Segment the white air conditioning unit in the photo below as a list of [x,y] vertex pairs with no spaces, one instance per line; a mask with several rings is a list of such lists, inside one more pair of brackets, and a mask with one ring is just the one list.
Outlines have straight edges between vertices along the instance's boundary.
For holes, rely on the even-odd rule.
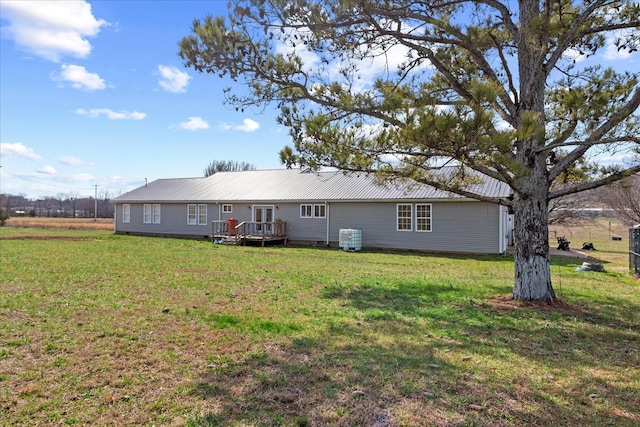
[[339,248],[345,251],[360,251],[362,248],[362,230],[358,229],[339,229]]

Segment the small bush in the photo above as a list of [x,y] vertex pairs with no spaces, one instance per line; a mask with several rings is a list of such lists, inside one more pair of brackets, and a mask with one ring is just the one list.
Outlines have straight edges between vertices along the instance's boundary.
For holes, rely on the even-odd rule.
[[6,221],[6,220],[10,218],[8,214],[3,210],[5,209],[0,208],[0,226],[4,226]]

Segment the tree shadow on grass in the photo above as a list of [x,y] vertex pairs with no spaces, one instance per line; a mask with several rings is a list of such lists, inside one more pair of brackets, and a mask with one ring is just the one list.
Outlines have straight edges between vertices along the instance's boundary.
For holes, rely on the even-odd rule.
[[[331,344],[330,341],[343,342],[342,334],[353,334],[351,329],[334,330],[326,333],[322,339],[301,337],[284,344],[264,343],[263,351],[229,365],[210,368],[192,389],[192,394],[204,400],[204,410],[190,425],[286,425],[387,426],[412,425],[576,425],[594,422],[589,407],[595,402],[624,392],[607,384],[582,375],[568,390],[552,390],[542,385],[532,386],[529,378],[503,384],[498,378],[491,379],[491,369],[468,362],[465,367],[450,363],[440,357],[442,346],[453,347],[459,339],[426,339],[420,343],[403,341],[403,328],[388,328],[386,339],[373,342],[364,339],[346,344]],[[616,404],[617,413],[608,414],[604,417],[618,425],[632,425],[633,408],[630,402]],[[586,409],[577,410],[563,402],[571,397]],[[392,343],[382,344],[392,334],[397,338]],[[592,397],[579,393],[587,389]]]
[[[445,344],[449,350],[456,349],[486,357],[514,354],[550,371],[570,372],[574,370],[581,373],[572,378],[566,391],[556,390],[558,394],[565,394],[567,399],[575,398],[592,403],[592,396],[601,396],[606,389],[611,413],[604,413],[602,419],[623,424],[640,422],[640,417],[628,415],[638,413],[640,406],[637,401],[629,398],[628,384],[638,384],[639,374],[629,381],[608,382],[599,377],[606,375],[612,365],[627,370],[639,364],[638,351],[640,344],[640,323],[636,314],[640,308],[637,303],[609,296],[601,297],[598,302],[587,308],[565,303],[555,306],[520,303],[506,297],[490,300],[476,300],[464,289],[448,289],[444,287],[426,286],[421,293],[418,287],[409,284],[394,288],[354,287],[341,296],[362,313],[378,313],[377,318],[394,319],[394,315],[401,314],[405,317],[422,319],[446,338]],[[577,422],[591,418],[588,412],[571,414],[564,410],[560,414]],[[600,312],[594,311],[604,303],[608,309]],[[547,401],[553,393],[541,393]],[[584,391],[591,389],[598,390],[585,396]],[[620,375],[621,369],[612,371],[614,375]],[[637,388],[632,395],[640,392]]]
[[[503,298],[481,299],[464,287],[431,285],[399,281],[392,285],[368,283],[357,286],[327,286],[322,294],[322,299],[336,301],[351,310],[349,316],[318,319],[318,330],[298,332],[295,337],[273,338],[260,344],[259,350],[236,362],[210,367],[191,392],[205,401],[203,416],[217,422],[212,424],[194,421],[194,425],[334,425],[357,426],[436,425],[558,425],[601,424],[634,425],[640,422],[635,393],[627,387],[640,379],[607,378],[638,365],[638,332],[633,321],[624,319],[623,313],[593,313],[584,308],[567,305],[561,309],[533,307]],[[494,286],[494,294],[504,294],[508,287]],[[629,313],[637,312],[638,306],[627,307]]]
[[[398,395],[419,400],[425,375],[438,376],[444,364],[429,353],[427,346],[406,345],[401,348],[390,348],[374,344],[327,344],[327,339],[333,338],[342,342],[341,335],[354,333],[354,328],[330,328],[332,332],[327,333],[322,339],[305,337],[295,338],[284,344],[265,343],[260,351],[239,362],[213,368],[203,374],[200,382],[192,389],[192,393],[208,401],[209,413],[208,418],[217,420],[217,424],[208,424],[202,420],[193,425],[234,425],[245,423],[253,425],[330,425],[391,426],[390,400],[399,400]],[[208,416],[198,415],[203,420]]]
[[205,410],[192,420],[191,425],[252,425],[347,426],[452,425],[508,425],[512,419],[517,424],[541,425],[554,420],[548,414],[556,413],[558,408],[537,392],[498,390],[499,398],[508,404],[495,404],[494,390],[483,390],[483,385],[467,370],[461,370],[428,353],[434,349],[428,343],[395,345],[363,342],[344,346],[325,345],[324,341],[302,338],[280,346],[265,346],[264,353],[234,364],[204,373],[199,383],[192,389],[192,393],[205,401]]
[[325,286],[321,297],[331,299],[341,299],[347,301],[354,308],[362,311],[381,310],[389,314],[418,315],[422,307],[436,304],[442,301],[449,301],[463,298],[468,295],[467,290],[458,286],[448,285],[426,284],[419,282],[407,282],[403,281],[389,286],[385,284],[365,283],[359,286],[337,285]]

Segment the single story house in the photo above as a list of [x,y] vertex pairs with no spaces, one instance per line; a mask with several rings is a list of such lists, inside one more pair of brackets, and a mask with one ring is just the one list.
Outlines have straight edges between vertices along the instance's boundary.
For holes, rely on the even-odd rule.
[[[115,232],[123,234],[185,236],[200,238],[212,238],[219,232],[235,235],[234,227],[250,222],[264,233],[274,232],[273,223],[286,224],[284,229],[278,226],[278,233],[285,233],[285,240],[292,243],[339,246],[341,230],[357,230],[362,247],[473,253],[503,253],[507,248],[513,223],[506,207],[496,204],[478,201],[423,185],[394,183],[381,185],[370,175],[332,171],[312,172],[293,169],[278,169],[235,172],[220,172],[207,177],[157,180],[113,199],[115,207]],[[495,198],[508,198],[511,193],[507,185],[489,177],[483,177],[482,183],[475,184],[474,190]],[[219,227],[231,223],[229,228]]]

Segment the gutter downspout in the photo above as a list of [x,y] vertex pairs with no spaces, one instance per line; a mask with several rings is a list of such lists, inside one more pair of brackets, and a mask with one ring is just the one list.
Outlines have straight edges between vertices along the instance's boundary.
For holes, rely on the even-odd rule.
[[[215,229],[214,222],[212,222],[211,225],[211,230],[212,242],[215,242]],[[220,221],[221,217],[221,206],[219,202],[217,200],[215,203],[218,207],[218,221]]]
[[326,215],[327,218],[326,223],[326,242],[327,248],[330,244],[329,236],[330,232],[330,212],[329,203],[326,201],[325,200],[326,210],[327,210]]
[[503,253],[504,237],[504,220],[505,220],[504,216],[503,207],[500,205],[498,205],[499,212],[499,230],[498,234],[499,240],[498,253],[501,254]]

